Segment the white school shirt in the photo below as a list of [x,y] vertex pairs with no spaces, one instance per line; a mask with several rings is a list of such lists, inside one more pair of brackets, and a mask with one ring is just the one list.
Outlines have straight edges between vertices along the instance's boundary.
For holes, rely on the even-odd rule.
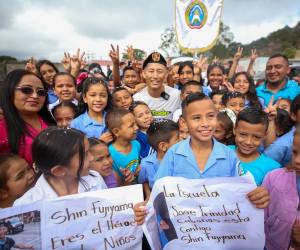
[[[48,109],[52,114],[52,111],[54,108],[55,107],[61,103],[61,101],[57,100],[57,101],[53,103],[48,105]],[[74,98],[71,102],[76,106],[78,106],[78,100]]]
[[[41,200],[46,199],[50,199],[59,197],[49,184],[47,180],[45,179],[44,175],[41,175],[34,187],[29,190],[21,197],[14,202],[13,206],[28,204]],[[83,181],[84,182],[80,181],[78,187],[78,193],[82,193],[92,191],[96,191],[104,189],[108,188],[107,187],[103,179],[99,173],[91,169],[89,175],[82,177]]]

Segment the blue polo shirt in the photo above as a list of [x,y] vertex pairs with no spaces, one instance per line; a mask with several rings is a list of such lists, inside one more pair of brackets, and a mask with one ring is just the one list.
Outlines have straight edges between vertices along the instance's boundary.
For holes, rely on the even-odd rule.
[[148,139],[147,134],[143,132],[140,129],[137,134],[137,136],[136,140],[140,143],[141,147],[140,157],[143,158],[147,157],[152,151],[153,150],[149,143],[148,144]]
[[264,107],[268,106],[270,100],[273,95],[274,97],[274,101],[277,101],[279,97],[280,98],[284,98],[292,100],[299,94],[300,94],[300,87],[297,82],[296,82],[292,80],[288,80],[285,86],[276,93],[276,94],[267,89],[266,82],[263,84],[257,87],[256,90],[257,96],[261,99],[263,99],[263,105]]
[[183,177],[191,179],[209,178],[218,177],[228,177],[237,176],[243,173],[243,171],[240,167],[239,161],[234,151],[229,148],[223,144],[213,139],[213,148],[211,153],[207,161],[205,168],[203,172],[201,172],[196,161],[196,159],[190,145],[190,137],[172,146],[167,152],[160,164],[155,177],[155,181],[163,177],[168,176],[172,176]]
[[[263,154],[259,154],[261,155],[254,160],[250,162],[242,162],[241,160],[241,167],[242,165],[244,171],[249,171],[252,175],[254,178],[257,185],[261,185],[267,173],[273,170],[281,167],[281,166],[278,162],[267,156]],[[236,146],[233,145],[227,146],[233,150],[236,150]]]
[[138,181],[141,185],[142,184],[148,181],[150,189],[152,189],[154,182],[154,178],[159,167],[160,162],[157,158],[157,154],[156,152],[146,157],[141,160],[141,170],[139,174]]
[[291,161],[292,155],[292,150],[294,135],[295,131],[295,127],[293,127],[289,132],[276,139],[274,142],[265,149],[264,154],[276,161],[278,162],[284,167]]
[[86,134],[87,138],[92,137],[100,138],[101,135],[105,132],[106,132],[105,119],[106,113],[104,112],[102,124],[100,124],[89,116],[87,110],[86,112],[82,114],[73,120],[70,125],[71,128],[74,128],[79,130]]

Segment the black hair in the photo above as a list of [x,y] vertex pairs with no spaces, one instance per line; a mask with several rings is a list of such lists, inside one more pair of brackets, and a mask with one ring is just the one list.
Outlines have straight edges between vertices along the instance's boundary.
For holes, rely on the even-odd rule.
[[187,106],[194,102],[198,101],[207,100],[212,100],[203,93],[193,93],[189,95],[183,100],[182,105],[182,113],[184,117],[186,110]]
[[263,124],[266,128],[266,132],[267,130],[269,125],[268,114],[262,110],[255,107],[247,107],[240,111],[237,117],[236,124],[235,126],[237,127],[239,122],[242,121],[244,121],[251,124]]
[[118,128],[122,125],[121,122],[123,117],[128,114],[131,114],[131,111],[128,110],[123,108],[114,108],[110,110],[107,113],[105,121],[106,122],[106,126],[112,133],[112,129],[117,128]]
[[222,103],[225,107],[226,106],[229,100],[233,98],[241,98],[245,99],[245,96],[242,94],[238,92],[229,92],[225,93],[222,97]]
[[[0,95],[0,107],[2,107],[7,127],[8,138],[8,142],[10,149],[12,153],[18,154],[19,150],[19,145],[24,142],[24,136],[27,135],[32,136],[25,122],[20,115],[13,102],[14,97],[15,89],[21,80],[25,75],[32,75],[36,77],[41,80],[44,87],[46,90],[46,85],[39,76],[29,71],[22,69],[17,69],[12,71],[6,76],[5,81],[2,87]],[[55,122],[47,107],[48,100],[48,96],[46,95],[44,104],[38,114],[48,125],[55,124]]]
[[82,171],[84,165],[85,157],[85,147],[84,143],[85,135],[81,131],[71,128],[66,128],[48,127],[39,134],[35,139],[32,145],[32,157],[38,171],[39,171],[45,175],[51,175],[51,169],[56,166],[59,165],[64,167],[68,167],[73,156],[79,153],[79,167],[77,173],[77,179],[81,181],[80,175]]
[[129,108],[130,111],[133,112],[135,108],[141,105],[148,107],[150,109],[148,105],[144,102],[140,101],[134,101]]
[[217,120],[221,122],[225,131],[225,136],[231,134],[229,138],[224,138],[224,140],[222,141],[220,141],[226,145],[234,145],[235,143],[233,132],[233,128],[234,126],[233,122],[225,111],[222,111],[217,114]]
[[192,61],[183,61],[185,62],[181,62],[179,65],[178,72],[178,74],[181,74],[183,70],[183,68],[187,66],[192,69],[193,75],[194,73],[194,67]]
[[55,117],[55,114],[56,110],[63,107],[67,107],[71,108],[74,112],[75,116],[76,116],[78,109],[77,111],[77,106],[73,103],[71,102],[73,101],[66,100],[68,101],[63,101],[61,102],[53,108],[52,113]]
[[231,81],[232,85],[234,86],[236,79],[238,76],[243,75],[245,76],[249,84],[249,89],[247,93],[245,94],[247,99],[249,102],[250,106],[254,106],[258,108],[262,109],[262,106],[258,98],[256,91],[256,89],[253,78],[246,72],[237,72],[233,77]]
[[48,60],[39,60],[36,64],[36,68],[40,75],[41,73],[41,67],[45,64],[46,64],[52,67],[55,71],[57,73],[59,72],[58,68],[54,65],[55,64]]
[[182,86],[181,91],[181,93],[184,93],[187,87],[190,86],[198,86],[200,89],[201,94],[203,91],[203,89],[201,83],[197,81],[193,80],[192,80],[187,82]]
[[131,95],[129,91],[124,87],[116,87],[112,93],[112,96],[116,93],[120,91],[126,90],[124,91],[126,91]]
[[207,76],[209,76],[209,75],[214,68],[219,68],[222,72],[222,74],[225,74],[226,73],[225,70],[224,66],[218,63],[213,63],[215,64],[210,64],[207,69]]
[[213,95],[222,95],[222,96],[227,93],[228,93],[228,90],[224,89],[222,89],[220,90],[212,91],[209,95],[209,96],[211,99],[215,96]]
[[291,118],[289,114],[286,110],[280,109],[278,107],[277,112],[277,114],[275,120],[275,122],[277,134],[278,137],[283,135],[290,131],[294,125],[295,123]]
[[84,102],[83,98],[87,93],[91,85],[101,84],[106,90],[108,97],[107,101],[107,105],[104,110],[108,110],[111,106],[111,96],[109,90],[105,81],[99,78],[91,77],[89,77],[85,79],[82,84],[82,94],[80,100],[78,104],[78,115],[79,115],[85,112],[88,108],[87,104]]
[[167,119],[158,119],[160,120],[153,121],[150,125],[147,131],[147,134],[149,145],[157,151],[158,150],[158,146],[160,142],[169,142],[172,136],[172,132],[176,131],[180,131],[179,130],[178,124],[171,120]]
[[130,70],[135,72],[137,75],[138,77],[138,74],[136,70],[131,66],[126,66],[123,70],[122,79],[124,77],[125,73],[125,72]]
[[296,116],[297,116],[297,114],[300,109],[300,94],[296,96],[292,102],[291,107],[291,113]]
[[276,53],[272,55],[268,58],[268,61],[275,58],[279,58],[279,57],[283,58],[287,65],[289,65],[289,62],[288,57],[283,54],[280,53]]
[[103,141],[99,139],[94,137],[92,137],[88,138],[88,140],[90,145],[90,149],[94,146],[99,145],[103,145],[107,146],[107,144]]
[[101,74],[106,80],[107,78],[104,73],[100,64],[96,63],[92,63],[88,66],[88,70],[91,74],[90,70],[91,71],[96,68],[98,69],[100,74]]
[[53,79],[53,88],[54,88],[56,83],[56,79],[60,76],[67,76],[71,78],[72,79],[72,83],[73,83],[75,87],[77,87],[76,80],[74,77],[74,76],[69,73],[65,72],[60,72],[56,73],[56,74]]

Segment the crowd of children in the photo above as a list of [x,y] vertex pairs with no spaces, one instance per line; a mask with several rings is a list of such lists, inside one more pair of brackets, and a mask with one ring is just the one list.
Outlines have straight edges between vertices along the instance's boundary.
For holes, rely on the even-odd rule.
[[[289,61],[284,55],[278,54],[269,57],[266,66],[266,79],[259,86],[248,72],[236,72],[235,68],[225,68],[220,62],[208,65],[203,57],[197,62],[186,61],[170,65],[160,53],[154,51],[141,63],[132,58],[124,64],[119,61],[119,48],[112,48],[109,54],[113,63],[113,69],[110,76],[105,76],[100,65],[94,63],[85,68],[82,53],[72,58],[66,55],[63,61],[65,72],[60,72],[52,62],[45,60],[37,62],[30,60],[24,70],[20,69],[10,72],[1,88],[0,103],[2,117],[0,123],[0,207],[4,208],[50,198],[126,185],[143,184],[145,202],[135,206],[135,219],[138,224],[142,224],[147,213],[144,206],[149,197],[155,181],[166,176],[178,176],[192,179],[239,176],[248,171],[258,187],[247,195],[251,203],[258,208],[265,209],[266,249],[287,249],[300,247],[300,219],[299,215],[300,179],[300,84],[289,78]],[[207,72],[203,73],[206,64]]]

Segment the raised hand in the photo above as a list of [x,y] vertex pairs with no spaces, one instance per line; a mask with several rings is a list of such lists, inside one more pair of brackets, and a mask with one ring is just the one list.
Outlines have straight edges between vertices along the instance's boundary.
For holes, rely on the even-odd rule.
[[207,61],[207,57],[205,57],[202,55],[200,55],[199,60],[195,61],[193,61],[194,69],[194,74],[201,74],[201,73],[203,66]]
[[242,47],[238,47],[237,51],[234,56],[233,60],[239,61],[242,56],[243,50],[243,48]]
[[258,56],[256,49],[251,49],[250,61],[254,62],[257,58]]
[[71,60],[70,53],[66,52],[64,52],[64,56],[62,60],[61,61],[66,72],[70,73],[71,71]]
[[128,58],[130,61],[134,61],[135,59],[134,55],[134,51],[133,46],[129,45],[128,44],[126,51]]
[[37,73],[36,65],[36,61],[32,56],[28,61],[25,66],[25,69],[34,73]]
[[235,91],[233,86],[232,85],[229,81],[224,81],[223,84],[223,86],[225,86],[229,92],[234,92]]
[[271,121],[275,119],[277,115],[278,100],[274,104],[274,96],[272,96],[267,107],[266,107],[264,111],[268,114],[269,121]]
[[75,71],[79,71],[81,67],[81,64],[83,60],[83,58],[85,54],[85,52],[82,52],[80,55],[80,50],[78,47],[76,55],[74,55],[72,56],[70,61],[71,67],[71,72]]
[[219,58],[216,56],[215,56],[212,62],[214,64],[218,64],[219,62]]
[[120,62],[119,55],[119,45],[116,46],[116,49],[111,43],[111,49],[109,53],[109,55],[113,63],[113,64],[118,65],[119,65],[119,60]]
[[113,141],[113,137],[111,133],[110,132],[106,132],[102,134],[99,139],[108,144],[109,143]]

